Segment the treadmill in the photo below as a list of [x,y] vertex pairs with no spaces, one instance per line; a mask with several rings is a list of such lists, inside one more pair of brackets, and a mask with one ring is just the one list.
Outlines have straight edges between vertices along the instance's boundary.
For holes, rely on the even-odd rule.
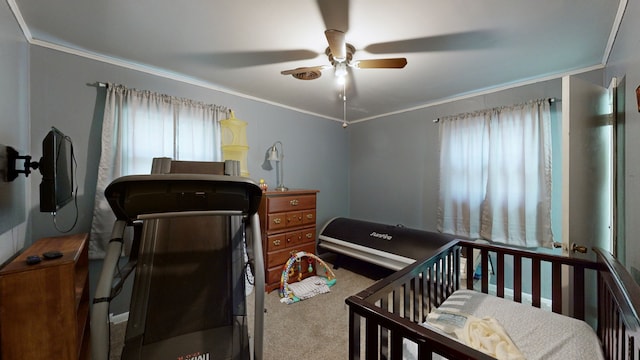
[[[154,160],[153,174],[124,176],[113,181],[105,190],[106,197],[116,217],[102,271],[96,289],[91,318],[92,360],[109,360],[109,332],[108,313],[109,303],[119,292],[128,274],[135,270],[135,276],[123,351],[120,359],[196,359],[201,360],[224,359],[262,359],[263,337],[264,276],[259,220],[257,213],[262,194],[261,189],[250,179],[235,176],[203,174],[196,173],[198,166],[211,164],[186,164],[192,170],[172,172],[184,164],[163,158]],[[248,265],[254,271],[255,303],[252,353],[249,340],[245,291]],[[133,227],[133,242],[128,264],[119,270],[118,263],[123,247],[124,232],[127,227]]]

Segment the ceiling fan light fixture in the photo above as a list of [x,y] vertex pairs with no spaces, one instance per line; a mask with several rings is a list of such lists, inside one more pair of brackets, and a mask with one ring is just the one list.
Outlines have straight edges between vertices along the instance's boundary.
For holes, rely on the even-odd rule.
[[335,71],[335,76],[338,77],[345,77],[347,74],[347,66],[345,62],[340,62],[336,64]]
[[295,78],[301,80],[313,80],[318,78],[322,75],[320,71],[314,70],[310,71],[308,71],[297,73],[290,74]]
[[346,91],[346,85],[343,84],[343,87],[342,92],[340,95],[343,101],[343,123],[342,125],[343,129],[346,129],[348,125],[347,118],[347,114],[346,109],[347,111],[347,107],[346,100],[347,102]]
[[[345,57],[341,57],[339,58],[334,55],[333,58],[336,63],[341,63],[346,61],[346,55]],[[345,52],[347,51],[345,50],[344,50]]]
[[337,79],[338,84],[340,85],[344,85],[346,81],[346,78],[348,74],[347,70],[347,66],[345,62],[337,62],[335,68],[335,75]]

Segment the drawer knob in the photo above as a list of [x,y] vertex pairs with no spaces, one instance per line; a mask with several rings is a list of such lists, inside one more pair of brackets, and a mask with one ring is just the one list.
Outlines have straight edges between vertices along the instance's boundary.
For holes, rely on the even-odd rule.
[[299,200],[295,199],[294,199],[290,201],[290,205],[292,206],[296,206],[299,205]]
[[312,233],[307,233],[306,236],[307,239],[311,239],[313,237]]
[[279,246],[281,242],[279,239],[273,241],[274,246]]
[[274,218],[273,221],[275,224],[280,224],[282,222],[281,218]]
[[310,220],[313,219],[313,214],[310,214],[310,213],[306,215],[306,218]]

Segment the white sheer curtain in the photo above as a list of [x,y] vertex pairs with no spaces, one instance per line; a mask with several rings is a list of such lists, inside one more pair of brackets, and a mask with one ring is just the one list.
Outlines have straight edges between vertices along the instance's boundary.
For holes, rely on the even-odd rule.
[[497,242],[526,247],[552,247],[553,235],[551,228],[551,157],[550,106],[548,100],[539,100],[510,107],[498,108],[471,114],[465,114],[441,119],[440,130],[441,151],[440,162],[440,193],[438,215],[438,227],[440,231],[470,238],[482,238]]
[[89,252],[90,258],[103,258],[115,218],[104,196],[104,190],[111,181],[122,176],[136,174],[150,174],[153,157],[168,157],[179,160],[210,161],[221,161],[219,120],[226,118],[228,108],[151,92],[131,89],[118,85],[108,84],[107,88],[102,130],[101,157],[99,166]]

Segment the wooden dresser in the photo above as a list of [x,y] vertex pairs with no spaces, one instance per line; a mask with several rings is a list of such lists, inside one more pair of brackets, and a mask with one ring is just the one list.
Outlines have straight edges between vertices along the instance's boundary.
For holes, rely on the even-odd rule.
[[[304,251],[315,254],[316,242],[316,196],[319,190],[290,190],[285,192],[277,191],[268,191],[264,193],[260,204],[259,213],[262,236],[265,268],[266,292],[279,288],[283,267],[293,251]],[[290,282],[294,282],[297,275],[290,277]]]
[[[90,359],[89,337],[89,290],[87,233],[67,236],[43,238],[36,242],[0,270],[0,359],[50,359],[63,360]],[[54,251],[61,252],[61,257],[49,260],[42,259],[39,264],[29,265],[25,262],[28,256],[36,255],[43,258],[43,254]]]

